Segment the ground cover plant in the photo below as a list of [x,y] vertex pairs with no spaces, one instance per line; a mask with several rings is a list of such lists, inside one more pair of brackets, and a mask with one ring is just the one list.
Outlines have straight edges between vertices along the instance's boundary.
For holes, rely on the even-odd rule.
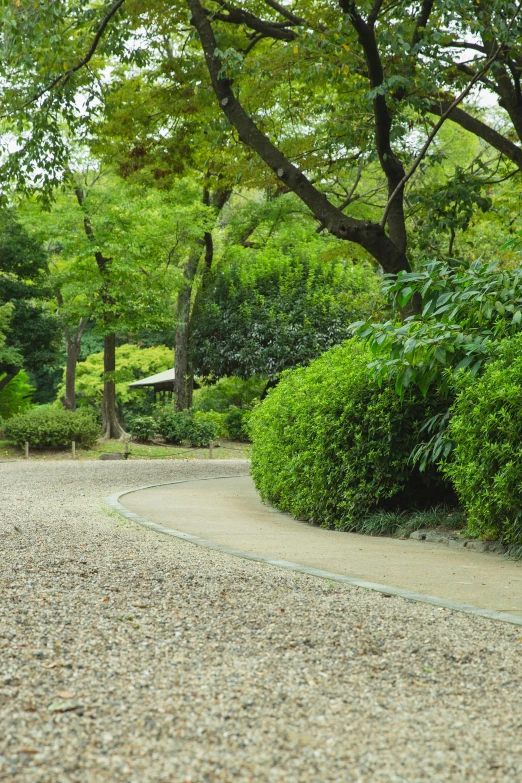
[[411,464],[410,454],[417,441],[420,426],[436,408],[438,400],[424,397],[413,387],[401,399],[391,384],[385,383],[380,387],[367,368],[372,354],[360,341],[353,340],[331,350],[305,368],[284,373],[281,382],[251,414],[250,429],[253,438],[252,473],[257,488],[264,499],[299,518],[343,530],[358,530],[365,517],[378,508],[416,508],[430,506],[453,493],[435,466],[422,473]]

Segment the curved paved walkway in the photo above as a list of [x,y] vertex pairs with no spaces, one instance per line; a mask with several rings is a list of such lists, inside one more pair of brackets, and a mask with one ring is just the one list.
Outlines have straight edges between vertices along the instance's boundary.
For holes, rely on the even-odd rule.
[[297,564],[317,575],[338,575],[351,583],[441,605],[471,611],[522,625],[522,563],[514,562],[497,555],[452,549],[440,544],[366,536],[324,530],[298,521],[262,503],[249,476],[240,476],[168,484],[122,493],[119,503],[133,514],[200,544],[211,544],[222,550],[257,558],[289,567]]

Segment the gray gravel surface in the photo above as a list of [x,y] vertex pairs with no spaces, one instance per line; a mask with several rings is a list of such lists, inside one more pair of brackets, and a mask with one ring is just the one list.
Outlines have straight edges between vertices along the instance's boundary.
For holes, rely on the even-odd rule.
[[348,587],[223,555],[133,525],[105,508],[104,496],[119,489],[181,478],[241,474],[249,469],[245,462],[162,462],[21,462],[0,464],[0,780],[4,783],[208,783],[236,781],[258,783],[404,783],[522,781],[521,628]]

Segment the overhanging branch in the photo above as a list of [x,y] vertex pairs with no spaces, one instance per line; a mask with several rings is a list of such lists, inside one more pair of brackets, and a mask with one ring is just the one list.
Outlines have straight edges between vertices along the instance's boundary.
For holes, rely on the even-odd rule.
[[75,65],[58,76],[37,92],[30,98],[19,106],[7,113],[0,115],[0,119],[7,117],[25,108],[38,100],[57,86],[65,84],[73,73],[77,72],[87,65],[95,53],[102,37],[110,21],[126,0],[116,0],[110,8],[100,24],[94,37],[91,45],[85,56],[78,61]]

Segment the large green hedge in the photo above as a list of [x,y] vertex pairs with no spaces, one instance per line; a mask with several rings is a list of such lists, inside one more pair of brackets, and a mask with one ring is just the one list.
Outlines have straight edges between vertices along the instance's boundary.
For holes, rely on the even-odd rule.
[[448,432],[454,443],[451,462],[444,467],[444,471],[451,479],[468,519],[468,529],[471,534],[486,539],[501,539],[522,551],[522,337],[518,336],[501,342],[497,358],[487,366],[483,375],[477,379],[467,378],[454,406]]
[[100,435],[100,427],[94,416],[90,413],[85,411],[74,412],[60,408],[42,407],[30,410],[26,413],[13,417],[3,424],[3,429],[6,439],[21,447],[27,441],[32,449],[47,448],[68,448],[73,440],[80,446],[92,446]]
[[372,356],[360,342],[353,340],[327,352],[307,367],[284,373],[281,382],[253,412],[249,427],[253,438],[252,475],[262,498],[297,517],[339,529],[356,530],[362,519],[378,507],[418,508],[442,501],[449,487],[434,469],[423,474],[414,469],[409,458],[421,424],[434,410],[418,391],[408,389],[402,401],[391,386],[378,387],[367,367]]

